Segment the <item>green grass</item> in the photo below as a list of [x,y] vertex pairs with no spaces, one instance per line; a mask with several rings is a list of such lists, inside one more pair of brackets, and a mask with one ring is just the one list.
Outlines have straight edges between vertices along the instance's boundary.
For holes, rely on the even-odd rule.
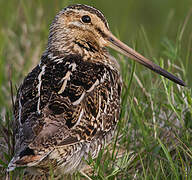
[[[98,158],[94,160],[90,157],[87,163],[90,168],[85,172],[90,179],[112,180],[119,179],[143,179],[147,180],[170,179],[192,179],[192,95],[191,90],[192,74],[190,69],[191,65],[192,34],[191,15],[192,9],[185,12],[175,5],[174,2],[170,1],[178,11],[173,12],[173,9],[165,9],[159,16],[166,14],[163,23],[159,20],[160,24],[158,27],[161,29],[160,37],[156,37],[159,31],[153,32],[149,28],[149,22],[143,21],[141,26],[137,26],[137,29],[130,38],[131,46],[146,56],[151,57],[154,62],[180,77],[185,81],[188,86],[184,88],[174,84],[168,80],[153,73],[130,60],[112,51],[113,55],[118,59],[121,66],[121,72],[124,84],[122,98],[121,118],[118,124],[117,133],[113,141],[110,145],[100,152]],[[63,7],[69,3],[66,1],[36,1],[29,4],[23,0],[18,1],[14,0],[5,2],[1,1],[0,6],[5,8],[0,13],[4,15],[4,20],[1,20],[0,37],[0,153],[0,179],[5,179],[6,173],[6,168],[12,156],[13,152],[12,124],[13,120],[12,105],[12,94],[15,100],[16,90],[24,77],[38,62],[47,42],[48,31],[48,27],[55,14]],[[113,23],[111,28],[120,39],[126,42],[126,38],[125,29],[128,16],[123,15],[122,11],[122,20],[116,19],[118,17],[113,16],[109,19],[110,23],[114,21],[118,21],[117,26]],[[142,6],[141,5],[132,10],[130,7],[134,7],[132,1],[122,1],[131,12],[136,11],[145,14],[144,10],[140,12]],[[112,15],[103,1],[98,1],[98,3],[90,3],[102,9],[104,14]],[[18,168],[15,172],[11,173],[11,179],[22,178],[23,170]],[[78,172],[68,179],[81,179],[86,178]],[[182,14],[184,19],[180,20],[180,25],[176,21]],[[187,7],[189,1],[186,0],[182,3]],[[151,9],[156,7],[151,0]],[[55,179],[52,172],[50,179]],[[158,5],[162,8],[164,1]],[[158,39],[158,45],[153,42]],[[136,28],[135,22],[131,25]],[[150,19],[148,21],[154,21]]]

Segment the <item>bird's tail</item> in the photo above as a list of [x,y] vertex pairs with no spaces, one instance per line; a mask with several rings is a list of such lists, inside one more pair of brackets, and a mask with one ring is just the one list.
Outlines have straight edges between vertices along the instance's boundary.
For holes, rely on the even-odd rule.
[[30,167],[34,166],[40,162],[41,160],[45,158],[45,156],[39,155],[27,155],[20,157],[21,156],[17,156],[13,157],[8,166],[7,171],[10,172],[8,171],[12,171],[17,167]]
[[8,165],[7,172],[13,171],[17,166],[15,163],[16,159],[14,158],[12,158],[12,159],[9,163]]

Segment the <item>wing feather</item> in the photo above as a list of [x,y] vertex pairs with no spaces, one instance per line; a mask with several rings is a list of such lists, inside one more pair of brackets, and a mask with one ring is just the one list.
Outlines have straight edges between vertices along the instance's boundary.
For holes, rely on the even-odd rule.
[[25,151],[26,147],[33,149],[35,153],[51,151],[54,147],[71,145],[75,143],[79,143],[85,141],[90,141],[93,139],[110,130],[110,127],[114,127],[119,114],[119,105],[120,101],[117,89],[114,85],[115,83],[120,84],[118,72],[109,68],[105,65],[100,63],[95,63],[83,61],[80,56],[71,55],[57,61],[57,58],[53,59],[49,59],[49,57],[43,57],[40,65],[33,69],[31,73],[26,77],[18,92],[14,114],[16,121],[16,151],[18,156]]

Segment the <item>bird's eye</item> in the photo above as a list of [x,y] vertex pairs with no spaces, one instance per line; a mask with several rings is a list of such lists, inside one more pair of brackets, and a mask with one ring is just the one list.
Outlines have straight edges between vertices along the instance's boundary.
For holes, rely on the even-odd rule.
[[83,17],[81,18],[84,23],[90,23],[91,21],[91,20],[90,16],[86,15],[83,15],[85,16],[81,16]]

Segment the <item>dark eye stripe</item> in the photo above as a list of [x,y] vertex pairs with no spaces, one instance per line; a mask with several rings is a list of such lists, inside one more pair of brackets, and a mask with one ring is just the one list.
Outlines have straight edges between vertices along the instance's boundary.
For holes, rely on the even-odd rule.
[[101,29],[97,27],[96,29],[98,33],[102,35],[102,37],[106,37],[106,35]]
[[83,15],[85,16],[81,16],[83,17],[81,18],[84,23],[90,23],[91,21],[91,20],[90,16],[86,15]]

